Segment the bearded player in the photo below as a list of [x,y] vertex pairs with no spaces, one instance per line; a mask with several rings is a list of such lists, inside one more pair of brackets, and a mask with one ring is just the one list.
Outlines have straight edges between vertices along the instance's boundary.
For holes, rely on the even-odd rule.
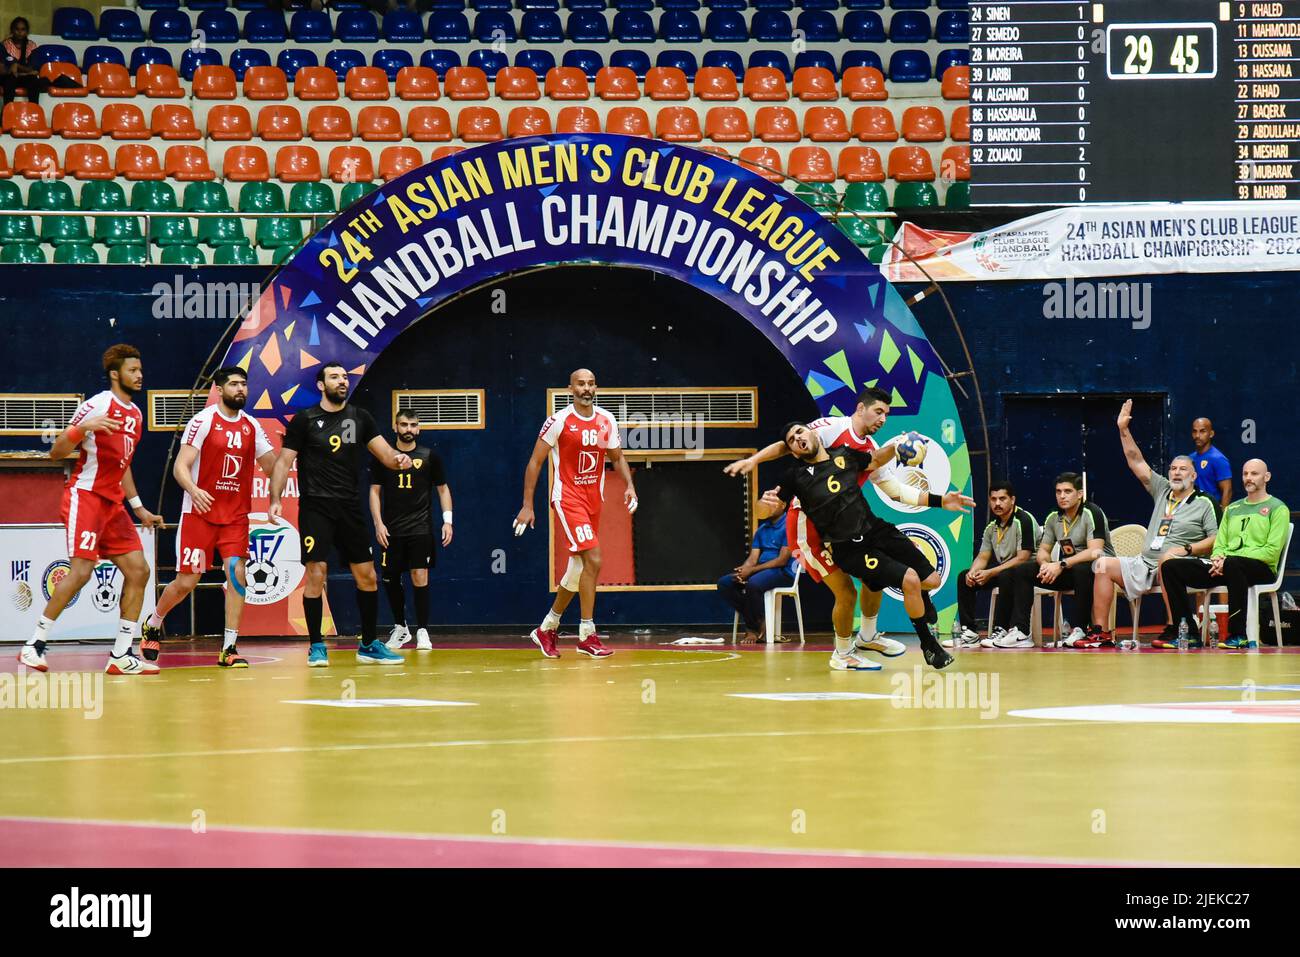
[[150,662],[158,659],[165,616],[195,588],[204,572],[220,562],[225,574],[225,624],[218,666],[229,668],[246,668],[249,662],[237,653],[236,642],[244,603],[254,462],[270,477],[275,463],[275,453],[261,425],[243,411],[248,395],[247,373],[239,366],[227,366],[216,371],[213,380],[219,392],[218,401],[199,412],[188,422],[172,474],[184,492],[181,517],[177,535],[177,575],[159,597],[154,611],[142,625],[141,651]]
[[117,344],[105,351],[101,362],[110,387],[80,404],[69,426],[52,445],[50,458],[60,462],[78,447],[80,454],[66,485],[60,512],[66,531],[70,570],[58,583],[32,635],[17,657],[23,665],[43,672],[49,669],[44,655],[53,623],[88,581],[101,558],[114,563],[124,576],[119,605],[119,628],[105,671],[112,675],[157,674],[159,666],[135,657],[133,650],[138,620],[150,574],[136,527],[123,504],[124,498],[144,527],[159,528],[164,520],[143,506],[136,489],[130,466],[142,433],[143,416],[132,400],[144,384],[139,350],[127,344]]
[[558,524],[568,544],[570,557],[550,612],[529,636],[547,658],[559,658],[556,642],[561,617],[576,592],[579,596],[581,616],[577,652],[597,659],[614,653],[599,640],[594,623],[594,610],[601,555],[597,534],[602,505],[606,454],[626,484],[624,503],[630,514],[638,507],[631,473],[621,449],[617,424],[612,414],[595,404],[596,382],[593,371],[580,368],[571,374],[568,388],[573,402],[545,421],[524,474],[523,505],[513,523],[516,537],[534,525],[533,499],[540,470],[549,456],[555,477],[550,501]]

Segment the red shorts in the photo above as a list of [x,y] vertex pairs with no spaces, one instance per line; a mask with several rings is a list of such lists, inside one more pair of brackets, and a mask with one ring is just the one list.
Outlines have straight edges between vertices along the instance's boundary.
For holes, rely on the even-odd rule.
[[208,522],[199,514],[191,512],[182,514],[177,534],[177,570],[181,573],[199,574],[216,565],[218,552],[222,559],[237,558],[246,560],[248,553],[249,524],[246,518],[241,522],[219,525]]
[[136,528],[125,506],[121,503],[113,502],[94,492],[72,487],[64,490],[61,507],[61,517],[66,529],[68,557],[94,561],[142,550],[142,544]]
[[806,573],[815,581],[819,582],[838,569],[828,551],[823,548],[823,543],[815,526],[798,506],[792,505],[787,512],[786,519],[787,543],[792,553],[798,558]]
[[568,546],[568,551],[575,554],[598,547],[597,533],[602,503],[599,499],[593,503],[585,499],[571,499],[566,498],[558,502],[552,502],[561,536]]

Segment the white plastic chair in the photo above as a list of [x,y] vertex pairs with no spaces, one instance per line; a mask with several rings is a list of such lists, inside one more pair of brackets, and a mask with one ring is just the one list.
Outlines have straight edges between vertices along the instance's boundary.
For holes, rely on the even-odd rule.
[[[1285,543],[1279,557],[1277,576],[1273,582],[1252,586],[1247,590],[1247,639],[1260,644],[1260,621],[1259,606],[1261,597],[1266,594],[1271,597],[1276,641],[1279,648],[1283,645],[1278,594],[1283,581],[1288,554],[1295,528],[1295,524],[1289,524]],[[1225,613],[1229,610],[1226,604],[1210,604],[1212,595],[1223,590],[1215,588],[1204,592],[1202,603],[1202,619],[1201,628],[1203,644],[1208,638],[1210,614]],[[1220,635],[1221,640],[1229,636]]]
[[[766,643],[773,644],[777,636],[781,634],[782,612],[782,599],[789,597],[793,599],[798,623],[800,642],[804,643],[805,639],[801,605],[798,588],[799,581],[802,571],[802,565],[797,563],[794,578],[790,585],[771,589],[764,593],[765,632],[764,639]],[[741,618],[737,611],[733,618],[733,627],[732,642],[736,641]]]
[[[1112,530],[1112,543],[1117,557],[1136,557],[1141,555],[1145,543],[1146,527],[1133,523]],[[1139,637],[1139,626],[1141,602],[1143,597],[1154,595],[1162,595],[1162,589],[1157,580],[1150,590],[1146,591],[1136,599],[1127,599],[1130,609],[1132,624],[1132,640],[1137,641]],[[1123,585],[1116,585],[1116,600],[1123,591]],[[1114,631],[1114,612],[1112,611],[1111,631]]]

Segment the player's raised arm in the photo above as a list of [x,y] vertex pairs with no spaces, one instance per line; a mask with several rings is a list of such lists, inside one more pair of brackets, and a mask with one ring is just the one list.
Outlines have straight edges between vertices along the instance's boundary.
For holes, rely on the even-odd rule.
[[607,455],[615,467],[616,472],[622,477],[625,483],[624,503],[630,513],[634,513],[638,507],[638,503],[630,470],[621,448],[614,447],[607,450]]
[[522,535],[525,529],[534,527],[535,519],[533,503],[537,481],[542,467],[550,453],[551,447],[544,439],[538,438],[524,474],[523,500],[521,508],[514,521],[514,532],[516,536]]
[[1129,468],[1142,484],[1149,490],[1151,478],[1151,470],[1130,431],[1130,425],[1132,417],[1132,399],[1125,401],[1117,418],[1117,423],[1124,452]]
[[760,464],[778,459],[790,452],[784,442],[773,442],[773,443],[749,456],[735,461],[724,467],[724,473],[730,476],[742,476],[748,474]]
[[[973,499],[955,490],[951,490],[940,495],[924,492],[912,486],[901,483],[892,472],[872,471],[870,480],[888,497],[902,504],[917,507],[941,508],[950,511],[970,512],[975,504]],[[869,457],[873,463],[878,452]]]

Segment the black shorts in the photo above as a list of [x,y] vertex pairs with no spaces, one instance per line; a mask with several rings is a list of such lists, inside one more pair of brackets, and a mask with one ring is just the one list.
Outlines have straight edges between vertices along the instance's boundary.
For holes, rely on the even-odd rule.
[[304,498],[299,504],[299,529],[302,541],[303,563],[327,561],[331,549],[336,549],[339,556],[347,565],[362,564],[373,560],[369,531],[360,503],[349,500],[318,497]]
[[878,591],[888,587],[901,589],[906,572],[913,569],[923,581],[935,572],[935,568],[911,540],[891,524],[882,523],[861,538],[832,544],[831,551],[835,563],[848,574],[861,581],[872,590]]
[[388,547],[381,552],[381,569],[384,574],[395,574],[416,569],[431,569],[436,563],[434,539],[431,533],[390,537]]

